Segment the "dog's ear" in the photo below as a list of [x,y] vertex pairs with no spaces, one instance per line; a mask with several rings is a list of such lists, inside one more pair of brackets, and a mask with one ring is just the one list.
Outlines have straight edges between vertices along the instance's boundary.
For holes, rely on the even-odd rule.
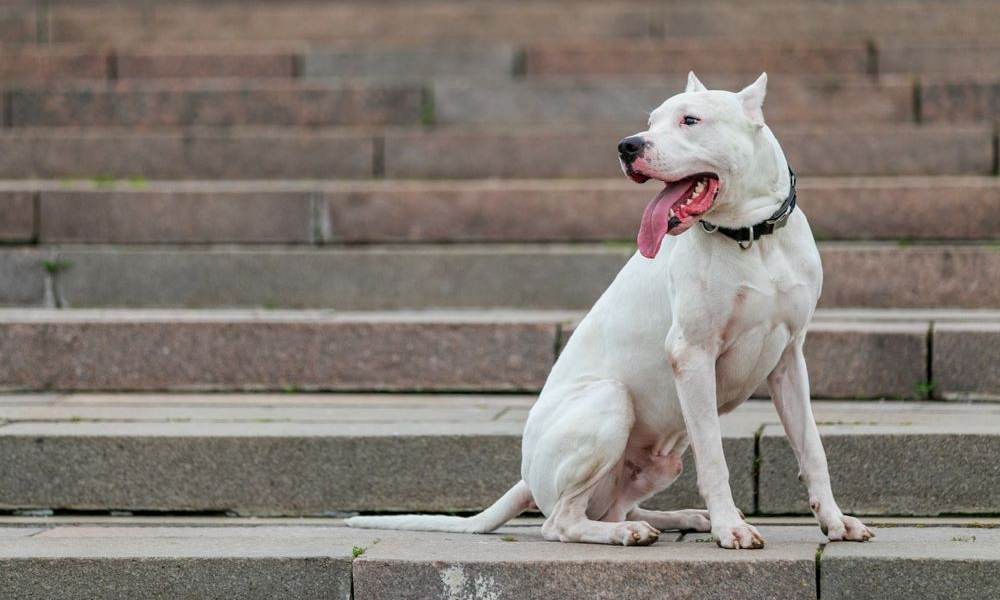
[[761,128],[764,124],[764,119],[762,110],[762,106],[766,95],[767,77],[767,73],[762,73],[756,81],[739,92],[745,113],[752,123]]
[[702,83],[697,77],[693,71],[689,71],[685,92],[697,92],[706,91],[706,87]]

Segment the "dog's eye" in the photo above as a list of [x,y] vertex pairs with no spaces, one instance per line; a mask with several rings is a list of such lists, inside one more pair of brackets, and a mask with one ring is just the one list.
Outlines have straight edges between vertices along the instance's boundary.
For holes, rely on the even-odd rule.
[[688,115],[683,117],[682,124],[687,126],[691,126],[695,125],[700,122],[699,118],[692,116]]

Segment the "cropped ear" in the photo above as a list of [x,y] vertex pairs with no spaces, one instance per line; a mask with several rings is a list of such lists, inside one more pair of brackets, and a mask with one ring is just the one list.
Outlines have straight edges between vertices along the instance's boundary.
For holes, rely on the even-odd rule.
[[689,71],[685,92],[697,92],[706,91],[706,87],[702,83],[697,77],[693,71]]
[[755,82],[743,89],[738,94],[742,102],[745,114],[752,123],[759,127],[764,126],[764,119],[762,110],[762,106],[766,95],[767,77],[767,73],[762,73]]

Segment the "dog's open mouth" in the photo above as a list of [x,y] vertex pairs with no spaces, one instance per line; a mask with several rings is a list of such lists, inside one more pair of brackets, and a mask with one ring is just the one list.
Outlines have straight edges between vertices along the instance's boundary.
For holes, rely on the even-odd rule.
[[654,258],[658,253],[664,236],[668,234],[677,235],[684,232],[696,222],[697,218],[711,208],[719,189],[719,179],[715,174],[701,173],[671,182],[666,182],[664,188],[649,204],[644,211],[638,236],[638,246],[641,254],[647,258]]

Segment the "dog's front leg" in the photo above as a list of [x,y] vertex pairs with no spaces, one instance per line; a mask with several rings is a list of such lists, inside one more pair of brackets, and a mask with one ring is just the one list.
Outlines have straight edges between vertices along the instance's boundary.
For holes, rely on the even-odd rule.
[[768,385],[772,399],[799,464],[799,478],[807,486],[810,508],[818,520],[823,531],[831,541],[847,540],[866,541],[875,535],[859,520],[843,514],[834,499],[825,453],[811,408],[808,376],[802,348],[804,335],[794,340],[784,352],[773,372],[768,376]]
[[729,474],[723,450],[716,395],[715,354],[687,342],[673,329],[666,343],[667,356],[673,372],[680,405],[695,459],[699,490],[707,506],[711,523],[711,531],[722,548],[763,548],[764,542],[756,528],[746,523],[734,502],[729,482]]

